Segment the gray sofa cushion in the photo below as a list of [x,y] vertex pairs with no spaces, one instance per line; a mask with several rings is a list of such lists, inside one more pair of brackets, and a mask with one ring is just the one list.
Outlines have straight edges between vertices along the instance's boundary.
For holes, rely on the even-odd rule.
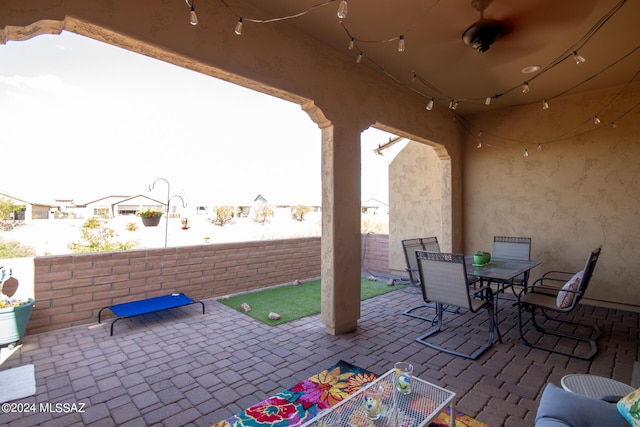
[[543,392],[537,413],[535,427],[587,427],[591,426],[624,427],[629,427],[628,423],[619,413],[615,404],[573,393],[564,390],[548,382]]

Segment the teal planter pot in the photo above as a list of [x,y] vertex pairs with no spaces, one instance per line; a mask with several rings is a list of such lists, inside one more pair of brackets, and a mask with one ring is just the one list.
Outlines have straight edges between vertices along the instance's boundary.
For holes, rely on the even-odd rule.
[[4,308],[0,308],[0,345],[13,343],[18,341],[24,336],[29,319],[36,300],[31,299],[30,298],[28,304],[17,306]]

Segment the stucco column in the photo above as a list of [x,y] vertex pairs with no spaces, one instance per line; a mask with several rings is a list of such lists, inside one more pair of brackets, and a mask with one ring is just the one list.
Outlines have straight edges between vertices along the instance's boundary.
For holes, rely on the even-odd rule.
[[321,316],[327,332],[334,335],[345,333],[355,329],[360,315],[361,242],[360,219],[361,200],[360,191],[360,129],[344,126],[330,125],[322,128],[322,241],[321,245],[322,273]]

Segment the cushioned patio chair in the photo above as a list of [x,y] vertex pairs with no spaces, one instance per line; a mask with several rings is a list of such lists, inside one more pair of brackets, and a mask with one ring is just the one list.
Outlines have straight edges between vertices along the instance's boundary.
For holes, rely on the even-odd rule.
[[[491,288],[487,286],[483,286],[473,289],[469,287],[464,255],[460,254],[430,252],[426,251],[416,251],[416,255],[423,298],[425,302],[433,302],[436,306],[436,316],[433,327],[415,340],[433,349],[469,359],[475,359],[494,343],[494,331],[497,332],[498,338],[501,343],[501,337],[495,322],[493,296]],[[488,336],[485,344],[470,354],[441,346],[432,342],[427,341],[428,338],[440,332],[443,326],[444,319],[443,317],[445,305],[462,308],[475,313],[483,309],[487,311]]]
[[[577,273],[558,271],[549,271],[531,285],[523,289],[518,296],[518,321],[521,338],[527,346],[585,360],[591,360],[597,352],[596,340],[601,335],[598,326],[571,321],[566,319],[577,306],[587,289],[602,248],[598,248],[589,254],[583,270]],[[537,332],[541,334],[540,339],[545,335],[550,335],[574,341],[577,345],[582,342],[588,344],[590,350],[582,352],[582,346],[576,345],[572,352],[560,350],[558,346],[550,347],[534,342],[527,338],[524,328],[523,313],[528,312],[531,316],[531,322]],[[546,322],[544,328],[537,320],[538,312]],[[553,329],[547,325],[556,325]],[[582,331],[579,335],[578,330]]]

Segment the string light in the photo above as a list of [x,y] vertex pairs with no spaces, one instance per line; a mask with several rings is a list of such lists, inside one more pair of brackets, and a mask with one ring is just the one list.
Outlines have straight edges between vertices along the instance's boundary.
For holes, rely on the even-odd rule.
[[433,109],[434,103],[434,98],[432,97],[429,101],[426,107],[427,110],[431,111]]
[[397,47],[398,52],[404,52],[405,50],[405,42],[404,37],[402,34],[400,37],[399,35],[398,49]]
[[348,9],[347,0],[341,0],[337,11],[337,17],[341,19],[346,19],[347,17]]
[[612,120],[611,124],[613,129],[617,128],[617,126],[614,120],[613,122]]
[[525,149],[523,155],[523,157],[528,157],[529,155],[528,151],[529,150]]
[[[615,6],[610,10],[583,36],[581,40],[568,49],[557,59],[545,67],[532,78],[536,78],[563,62],[567,58],[567,54],[571,54],[575,62],[579,64],[587,60],[574,48],[584,46],[601,28],[612,16],[618,12],[626,0],[619,0]],[[398,38],[379,40],[360,40],[350,34],[344,23],[340,23],[350,39],[348,47],[352,51],[355,47],[355,41],[361,41],[368,43],[386,43],[398,39],[398,51],[402,52],[406,49],[404,35],[415,28],[420,20],[430,13],[441,0],[437,0],[429,9]],[[305,10],[291,15],[267,19],[254,19],[245,17],[244,20],[257,23],[269,23],[298,18],[314,10],[329,5],[337,0],[325,0],[313,5]],[[428,87],[431,91],[436,92],[440,98],[450,98],[420,76],[414,71],[411,80],[412,82],[419,81]],[[566,91],[571,90],[598,75],[640,49],[638,46],[606,68]],[[198,20],[194,6],[195,0],[185,0],[190,9],[190,25],[198,25]],[[339,0],[338,16],[341,20],[346,18],[348,9],[347,0]],[[490,105],[493,99],[519,88],[515,86],[507,90],[485,98],[485,104]],[[368,57],[373,64],[378,66],[383,73],[401,83],[402,82]],[[240,17],[235,29],[236,34],[241,35],[243,18]],[[450,109],[455,111],[461,101],[451,98]],[[432,110],[435,100],[432,96],[427,104],[427,110]],[[529,93],[528,81],[522,84],[523,93]],[[360,64],[364,55],[360,50],[355,62]],[[549,104],[545,98],[542,109],[549,110]],[[233,11],[232,7],[224,0],[220,0],[226,7]],[[600,120],[595,114],[593,123],[600,124]],[[553,98],[563,95],[567,91],[554,95]],[[611,127],[616,128],[616,123],[612,120]],[[475,99],[465,99],[465,101],[479,101]],[[454,113],[452,119],[456,122],[456,114]],[[541,143],[537,147],[541,151]],[[528,156],[527,149],[524,156]],[[419,95],[424,95],[417,91]]]
[[593,120],[596,125],[601,123],[601,121],[597,115],[594,115],[594,119]]
[[184,0],[186,1],[188,6],[190,6],[190,15],[189,13],[190,20],[190,24],[194,26],[198,25],[198,21],[197,14],[196,14],[194,6],[195,0],[192,0],[190,5],[188,1],[189,0]]
[[584,57],[579,54],[578,53],[577,51],[573,51],[572,55],[574,60],[576,63],[578,65],[585,62],[586,60]]
[[244,18],[240,17],[235,27],[235,31],[234,29],[235,34],[240,35],[242,34],[243,26],[243,19]]
[[537,149],[539,151],[543,150],[542,149],[542,144],[539,143]]

